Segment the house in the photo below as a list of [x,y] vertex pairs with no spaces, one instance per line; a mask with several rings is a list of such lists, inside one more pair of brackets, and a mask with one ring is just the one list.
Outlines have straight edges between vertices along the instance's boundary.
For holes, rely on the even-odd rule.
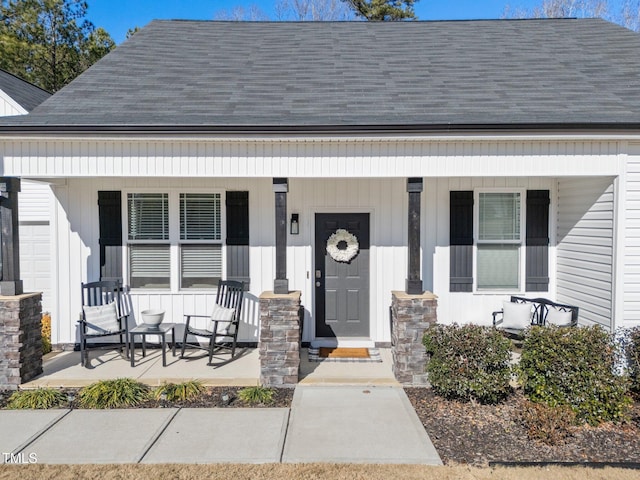
[[[42,307],[46,311],[51,309],[51,272],[52,246],[50,232],[50,207],[53,203],[53,194],[47,183],[24,180],[21,184],[21,191],[19,195],[20,212],[19,219],[20,241],[20,267],[21,275],[26,291],[39,291],[43,293],[42,300]],[[26,115],[52,95],[48,92],[0,68],[0,116]]]
[[40,88],[4,70],[0,69],[0,116],[10,116],[27,114],[45,100],[51,96],[51,94]]
[[393,291],[432,292],[437,296],[437,321],[491,324],[491,313],[513,294],[540,297],[580,306],[580,324],[599,324],[609,329],[640,323],[640,36],[599,19],[556,19],[374,23],[293,23],[178,21],[154,21],[27,115],[0,120],[0,163],[3,175],[49,183],[53,193],[51,236],[56,260],[52,266],[53,344],[75,344],[81,282],[119,276],[129,287],[134,317],[147,308],[163,308],[167,318],[180,323],[184,312],[209,312],[218,278],[238,278],[249,282],[239,340],[255,342],[259,335],[258,296],[267,291],[299,290],[304,308],[303,342],[352,346],[388,345],[391,339],[389,311]]

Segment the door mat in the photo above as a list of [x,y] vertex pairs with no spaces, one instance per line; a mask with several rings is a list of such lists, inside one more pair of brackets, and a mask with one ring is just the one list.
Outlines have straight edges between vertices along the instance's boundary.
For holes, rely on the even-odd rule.
[[321,347],[319,350],[319,356],[323,358],[369,358],[369,353],[368,348],[339,348]]
[[310,362],[320,362],[324,361],[329,362],[360,363],[378,363],[382,362],[379,350],[374,348],[317,348],[309,347],[308,352],[308,358]]

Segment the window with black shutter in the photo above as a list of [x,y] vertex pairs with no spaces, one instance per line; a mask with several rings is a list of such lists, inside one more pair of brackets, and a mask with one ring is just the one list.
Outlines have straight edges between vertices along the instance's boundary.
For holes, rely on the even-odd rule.
[[118,279],[122,280],[122,252],[123,248],[122,227],[122,200],[120,191],[98,191],[99,229],[100,265],[100,279]]
[[524,191],[513,191],[480,189],[476,191],[450,191],[450,292],[488,291],[548,291],[549,280],[548,276],[549,264],[548,252],[549,242],[549,212],[550,198],[548,190],[528,190],[524,199]]
[[227,277],[231,280],[243,281],[248,285],[250,280],[249,263],[249,192],[245,191],[228,191],[226,194],[226,232],[227,236],[226,240],[227,250]]
[[450,292],[471,292],[473,285],[473,206],[474,198],[473,191],[450,191]]
[[549,213],[550,199],[549,190],[528,190],[527,195],[526,218],[526,291],[548,291],[549,279],[549,260],[548,256],[549,244]]

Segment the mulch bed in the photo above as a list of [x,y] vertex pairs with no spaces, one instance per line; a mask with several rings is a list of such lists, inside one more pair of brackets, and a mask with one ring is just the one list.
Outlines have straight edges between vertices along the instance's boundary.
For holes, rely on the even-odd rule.
[[247,404],[238,398],[238,391],[245,387],[208,387],[205,394],[201,395],[195,400],[187,402],[172,402],[160,400],[150,400],[139,406],[143,408],[167,408],[171,407],[194,408],[244,408],[248,407],[257,408],[290,408],[294,392],[294,388],[280,388],[274,389],[274,393],[273,402],[267,405],[259,404]]
[[[206,392],[194,400],[182,402],[172,402],[164,400],[148,400],[134,408],[244,408],[248,407],[255,408],[289,408],[292,401],[294,390],[293,388],[282,388],[274,389],[275,392],[272,403],[266,405],[258,404],[247,404],[238,398],[238,391],[245,387],[207,387]],[[60,408],[80,408],[78,397],[78,393],[80,389],[72,388],[61,389],[65,395],[70,393],[76,398],[69,404],[65,404]],[[6,391],[0,391],[0,408],[5,408],[9,397],[14,392]]]
[[405,388],[406,393],[444,463],[449,465],[461,463],[484,467],[490,462],[629,462],[640,463],[640,403],[636,401],[631,410],[630,421],[619,424],[605,424],[599,427],[582,426],[574,428],[563,444],[550,446],[528,438],[527,430],[517,418],[524,398],[520,392],[515,393],[499,405],[484,405],[447,400],[437,396],[429,388]]

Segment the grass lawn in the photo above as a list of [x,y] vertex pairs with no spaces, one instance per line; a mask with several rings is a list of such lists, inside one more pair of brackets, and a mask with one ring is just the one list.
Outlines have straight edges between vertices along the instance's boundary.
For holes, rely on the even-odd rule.
[[610,468],[594,469],[578,467],[522,468],[483,468],[463,466],[449,466],[441,467],[406,465],[385,465],[283,464],[248,465],[226,464],[202,465],[139,465],[29,465],[19,466],[0,465],[0,480],[10,479],[37,480],[44,478],[53,478],[57,480],[78,479],[114,480],[155,479],[198,480],[204,478],[223,480],[301,479],[306,480],[319,479],[362,480],[392,479],[396,480],[413,479],[426,479],[449,480],[457,479],[490,480],[545,480],[552,479],[575,480],[593,480],[608,479],[623,480],[640,479],[640,470]]

